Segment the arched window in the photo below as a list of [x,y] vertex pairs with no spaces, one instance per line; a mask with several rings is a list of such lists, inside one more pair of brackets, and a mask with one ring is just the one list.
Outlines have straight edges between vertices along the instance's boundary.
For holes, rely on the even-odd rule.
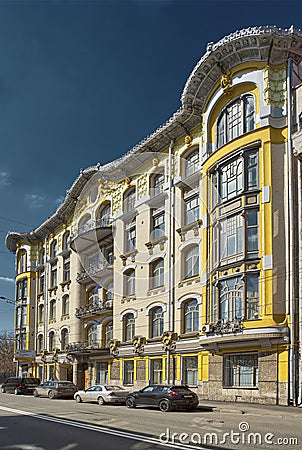
[[52,258],[56,257],[57,253],[57,242],[58,241],[54,240],[51,245],[51,250],[50,254],[51,258]]
[[45,250],[43,249],[42,248],[39,254],[39,264],[42,265],[44,264],[45,260]]
[[49,343],[49,351],[53,351],[55,348],[55,335],[54,331],[51,331],[49,334],[49,339],[48,337]]
[[184,279],[193,277],[198,275],[199,273],[199,248],[197,245],[193,245],[195,246],[192,246],[184,252]]
[[191,175],[195,173],[199,170],[199,149],[197,148],[193,149],[190,153],[185,156],[184,165],[184,173],[185,177],[189,177]]
[[78,226],[78,230],[79,234],[85,233],[86,232],[90,230],[92,225],[91,216],[88,214],[81,219]]
[[255,127],[255,100],[252,94],[242,96],[231,103],[225,108],[219,117],[217,123],[217,147],[221,147],[228,142],[247,132],[252,131]]
[[151,288],[155,288],[160,287],[164,285],[164,259],[160,258],[151,263]]
[[90,346],[97,345],[97,341],[98,341],[97,337],[97,333],[98,329],[97,324],[93,324],[88,328],[87,332],[87,336],[88,346]]
[[69,342],[69,333],[67,328],[64,328],[61,332],[61,350],[65,350]]
[[155,307],[151,312],[150,318],[151,320],[151,337],[159,337],[163,334],[164,324],[164,317],[163,308],[161,307]]
[[68,231],[66,231],[63,236],[62,241],[62,249],[64,250],[68,250],[69,246],[70,232]]
[[128,189],[124,195],[124,212],[128,212],[133,210],[134,208],[135,203],[136,199],[136,192],[134,187],[133,187],[129,189]]
[[111,305],[112,305],[113,299],[113,282],[110,282],[104,290],[104,301]]
[[37,352],[40,353],[43,351],[44,347],[44,341],[43,334],[39,334],[37,337]]
[[199,307],[197,299],[191,299],[187,301],[186,301],[183,306],[184,322],[184,333],[194,332],[199,330]]
[[69,297],[70,296],[66,295],[62,298],[62,316],[65,316],[69,314]]
[[124,288],[125,296],[127,297],[135,295],[135,269],[128,269],[124,274]]
[[90,288],[87,293],[87,304],[93,305],[97,305],[99,302],[99,297],[98,292],[99,288],[98,286],[94,286]]
[[164,172],[163,171],[152,175],[151,180],[151,196],[155,196],[160,194],[163,190],[165,180],[164,176]]
[[44,306],[42,303],[40,306],[39,304],[38,311],[38,321],[40,324],[44,322]]
[[106,323],[104,327],[104,343],[105,347],[109,347],[109,343],[110,341],[113,337],[113,323],[114,322],[110,321]]
[[97,220],[98,222],[98,226],[101,227],[105,227],[111,224],[112,221],[111,216],[111,206],[110,202],[101,207],[100,209]]
[[18,273],[22,273],[27,271],[27,253],[25,250],[21,250],[18,254]]
[[52,300],[50,301],[49,312],[49,319],[51,320],[55,320],[56,318],[56,300]]
[[131,341],[133,338],[135,334],[135,319],[133,313],[127,313],[123,318],[123,331],[124,341]]

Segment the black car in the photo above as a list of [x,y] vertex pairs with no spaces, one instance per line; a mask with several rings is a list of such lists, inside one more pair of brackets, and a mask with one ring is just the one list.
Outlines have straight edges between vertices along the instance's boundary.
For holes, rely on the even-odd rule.
[[22,394],[32,394],[35,388],[40,384],[40,379],[38,378],[26,377],[10,377],[2,384],[1,388],[1,392],[4,393],[14,393],[15,395]]
[[126,406],[129,408],[133,408],[139,405],[159,407],[160,411],[167,412],[176,409],[185,409],[190,411],[194,409],[198,406],[198,396],[186,386],[181,385],[177,386],[173,385],[148,385],[142,390],[133,392],[127,395],[126,400]]

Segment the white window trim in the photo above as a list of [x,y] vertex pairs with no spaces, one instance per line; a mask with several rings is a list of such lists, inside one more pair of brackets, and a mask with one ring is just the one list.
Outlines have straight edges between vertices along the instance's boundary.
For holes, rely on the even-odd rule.
[[184,250],[186,247],[190,246],[194,246],[198,245],[199,246],[201,242],[201,239],[199,238],[191,238],[179,245],[178,249],[180,252]]
[[200,305],[202,304],[202,296],[199,294],[187,294],[182,297],[176,302],[177,309],[179,309],[183,306],[181,305],[186,301],[190,299],[195,299],[197,300],[197,304]]
[[150,311],[155,308],[158,307],[162,307],[163,313],[165,313],[167,308],[165,303],[159,302],[155,302],[151,304],[146,308],[146,316],[148,316],[150,315]]
[[123,274],[127,271],[131,269],[134,269],[135,270],[137,266],[136,264],[128,264],[128,265],[124,267],[121,271],[122,275]]
[[165,259],[166,253],[164,252],[159,252],[155,254],[154,254],[147,259],[147,264],[149,264],[158,259]]
[[137,315],[137,310],[132,309],[128,309],[126,310],[121,313],[120,314],[120,321],[122,322],[124,318],[125,315],[129,314],[133,314],[134,319],[136,319],[138,314]]

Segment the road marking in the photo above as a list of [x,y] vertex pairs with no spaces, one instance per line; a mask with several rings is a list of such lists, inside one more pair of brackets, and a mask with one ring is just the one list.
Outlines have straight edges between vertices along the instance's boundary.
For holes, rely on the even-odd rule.
[[33,418],[58,423],[88,430],[93,431],[104,433],[129,439],[136,440],[157,445],[164,447],[171,448],[176,448],[182,450],[186,450],[190,449],[195,450],[208,450],[209,447],[205,448],[205,447],[180,444],[176,442],[170,443],[162,443],[159,439],[138,434],[131,432],[124,431],[107,428],[100,426],[85,424],[79,422],[53,417],[51,417],[26,411],[0,406],[0,410],[21,415],[29,416]]

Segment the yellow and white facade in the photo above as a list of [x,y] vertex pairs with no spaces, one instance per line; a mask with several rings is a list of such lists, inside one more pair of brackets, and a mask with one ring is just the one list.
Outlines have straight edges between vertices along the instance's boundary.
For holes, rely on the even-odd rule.
[[40,378],[73,379],[80,387],[108,381],[135,389],[150,383],[185,383],[196,389],[200,398],[278,404],[298,404],[300,394],[299,311],[297,265],[298,251],[295,210],[297,197],[296,161],[292,152],[292,124],[298,120],[293,112],[292,72],[298,72],[302,54],[302,34],[298,29],[282,30],[275,27],[259,27],[239,31],[209,46],[187,81],[181,98],[182,106],[171,119],[120,159],[103,166],[97,165],[82,171],[55,214],[31,233],[8,233],[6,246],[17,254],[16,341],[20,348],[35,350],[35,358],[26,369]]

